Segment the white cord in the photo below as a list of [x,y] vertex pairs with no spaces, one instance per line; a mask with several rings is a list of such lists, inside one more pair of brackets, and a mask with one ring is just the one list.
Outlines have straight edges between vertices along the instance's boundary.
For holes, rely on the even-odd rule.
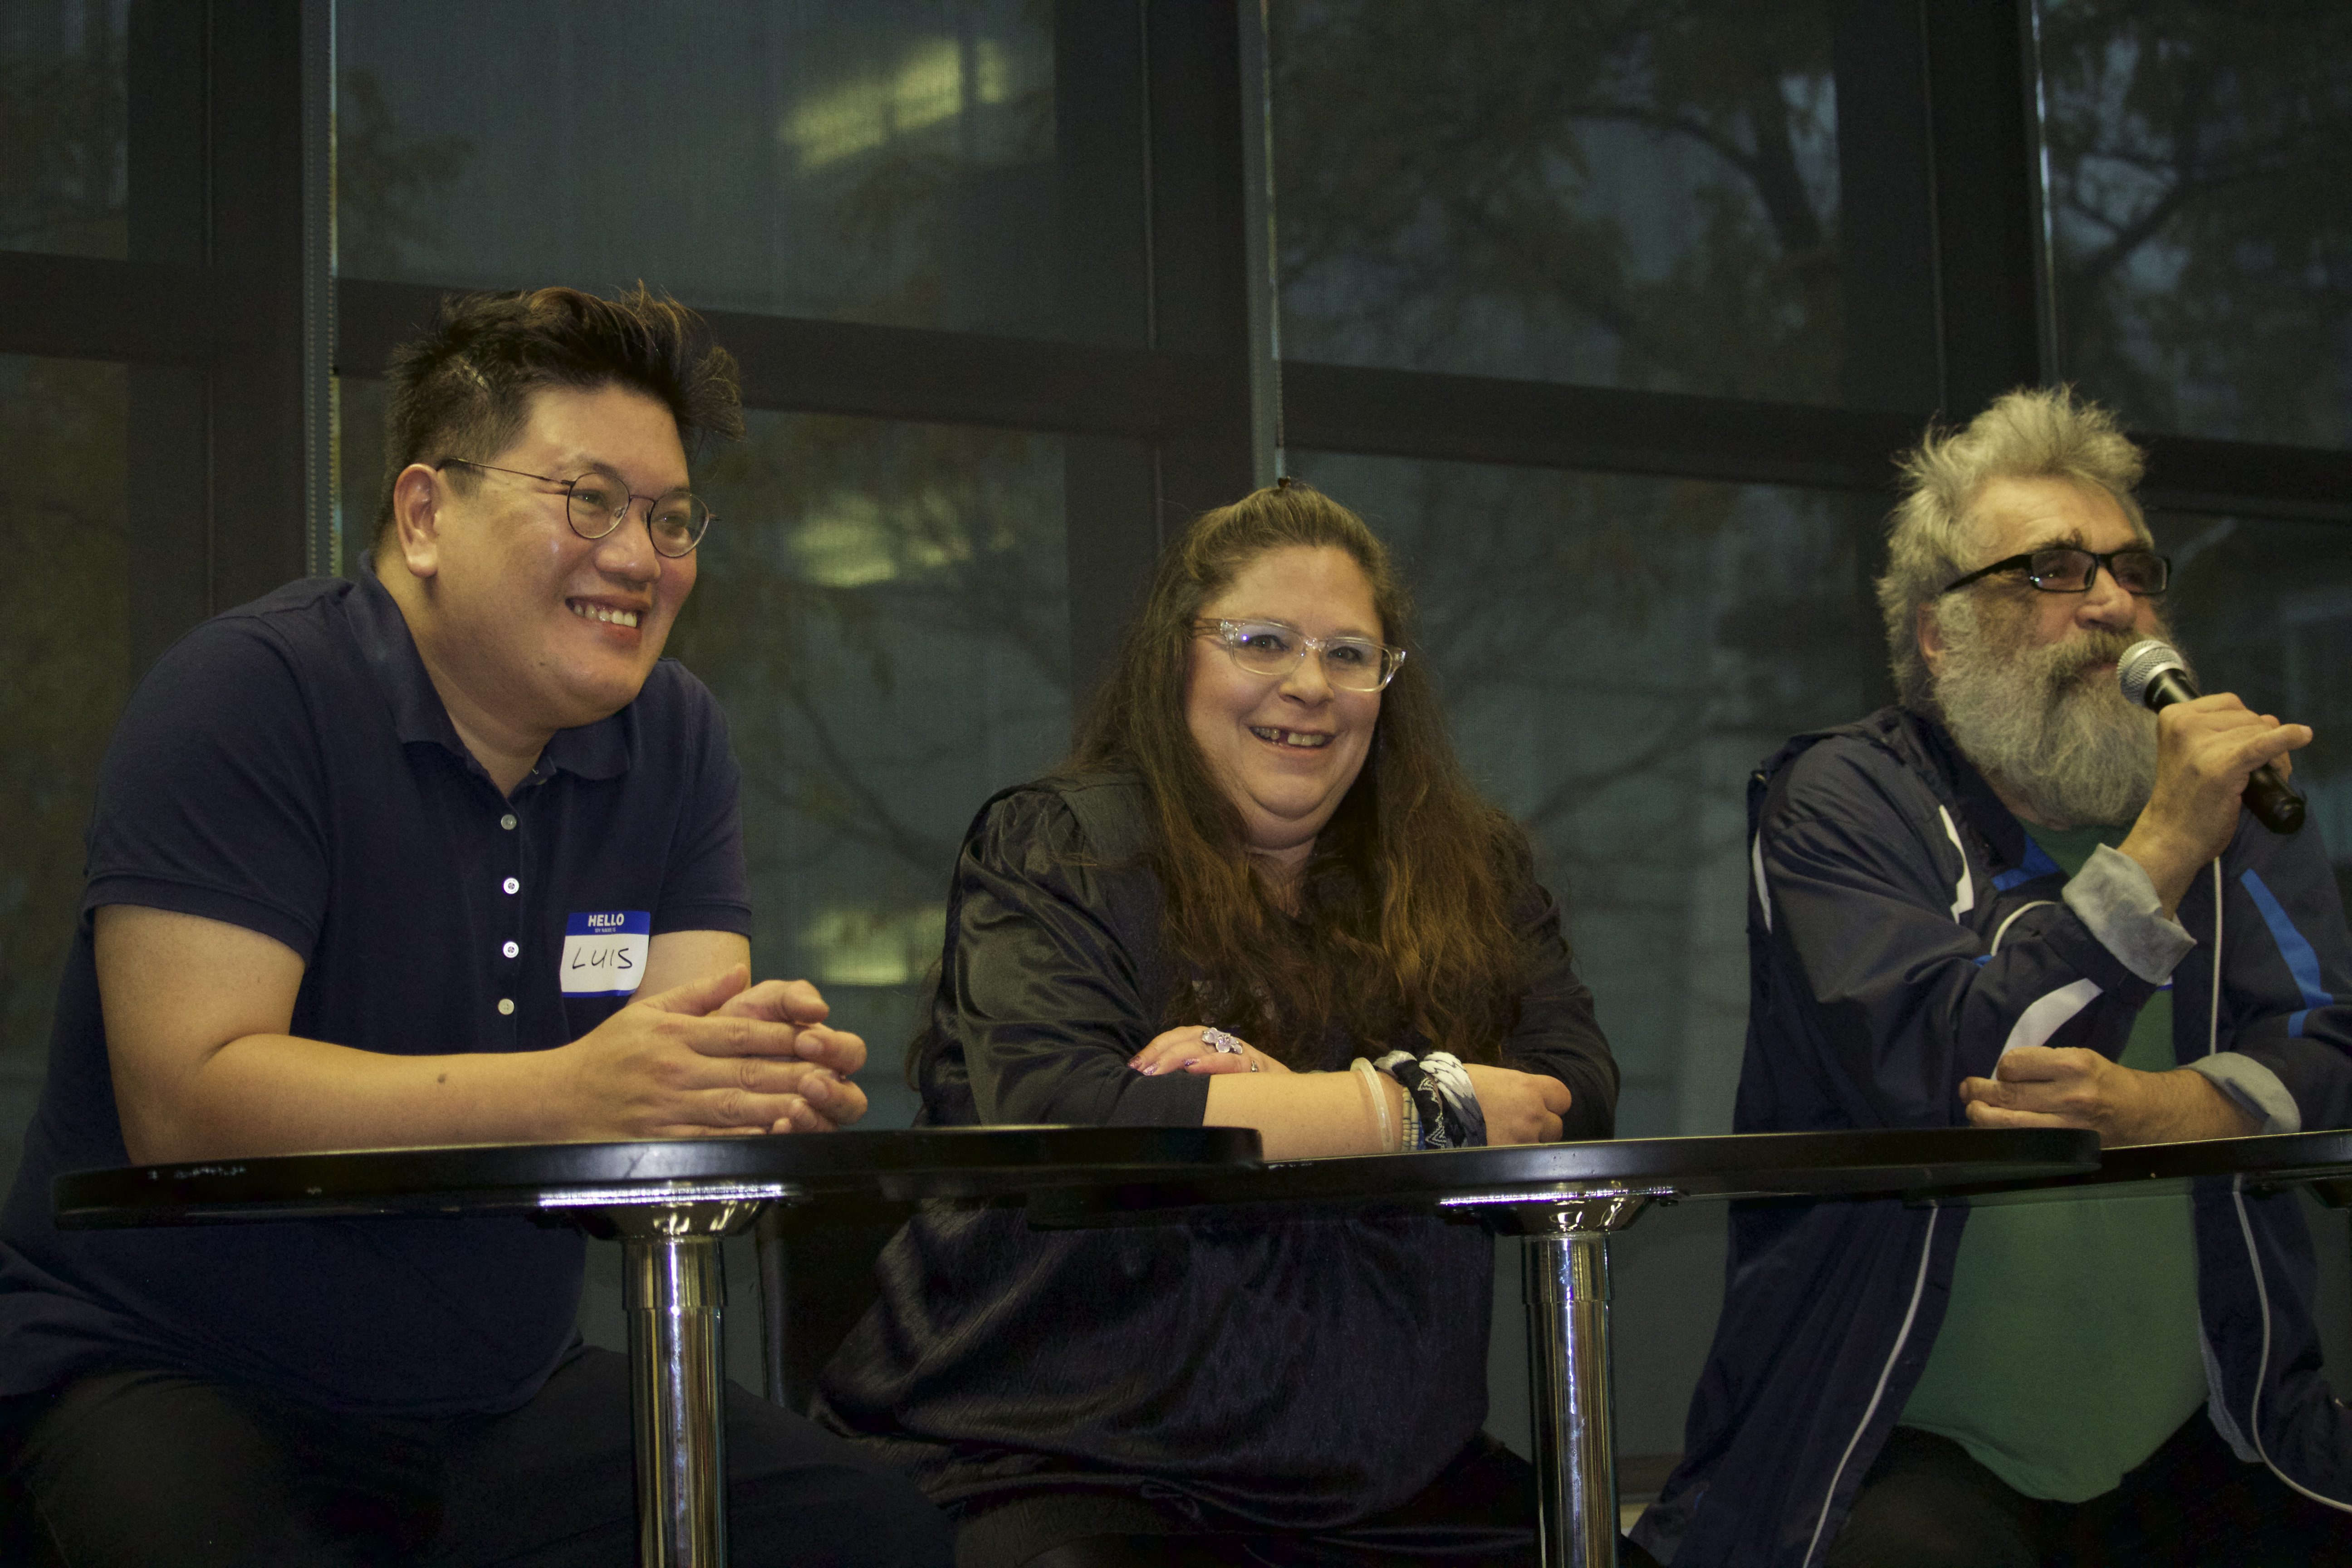
[[1935,1233],[1941,1212],[1940,1203],[1929,1199],[1930,1218],[1922,1244],[1922,1255],[1915,1280],[1914,1289],[1895,1342],[1882,1370],[1871,1398],[1832,1476],[1813,1532],[1800,1567],[1810,1568],[1816,1552],[1822,1546],[1822,1535],[1843,1474],[1882,1401],[1895,1365],[1900,1358],[1915,1321],[1931,1261]]
[[1988,952],[1988,957],[1997,955],[2001,942],[2010,925],[2024,913],[2034,909],[2043,907],[2053,907],[2052,900],[2032,900],[2013,911],[2002,921],[1997,930]]
[[[2305,1498],[2342,1512],[2352,1513],[2352,1503],[2331,1499],[2304,1487],[2284,1473],[2269,1456],[2261,1433],[2259,1413],[2271,1345],[2271,1313],[2264,1271],[2244,1203],[2244,1174],[2241,1173],[2232,1178],[2233,1203],[2257,1289],[2263,1327],[2260,1356],[2251,1400],[2246,1435],[2264,1466],[2284,1484]],[[2215,906],[2214,915],[2211,1009],[2209,1018],[2209,1056],[2218,1051],[2218,1012],[2221,991],[2223,889],[2221,861],[2217,858],[2212,864]]]
[[2212,944],[2211,977],[2209,1018],[2209,1057],[2218,1051],[2218,1019],[2219,999],[2221,990],[2221,955],[2223,890],[2221,861],[2217,858],[2211,863],[2215,902]]
[[2262,1348],[2251,1401],[2247,1433],[2264,1466],[2286,1486],[2305,1498],[2344,1513],[2352,1514],[2352,1503],[2326,1497],[2301,1485],[2284,1473],[2268,1455],[2259,1426],[2259,1409],[2266,1373],[2271,1338],[2271,1316],[2263,1271],[2243,1199],[2244,1174],[2241,1173],[2232,1178],[2233,1201],[2257,1288],[2263,1324]]

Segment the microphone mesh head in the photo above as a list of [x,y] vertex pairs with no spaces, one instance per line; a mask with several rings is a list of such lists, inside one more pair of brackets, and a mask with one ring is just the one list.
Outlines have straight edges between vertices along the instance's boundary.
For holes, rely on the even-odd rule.
[[2172,647],[2159,639],[2151,638],[2138,642],[2126,650],[2117,666],[2122,692],[2134,706],[2143,705],[2149,682],[2159,673],[2166,670],[2177,671],[2186,677],[2191,673],[2185,660]]

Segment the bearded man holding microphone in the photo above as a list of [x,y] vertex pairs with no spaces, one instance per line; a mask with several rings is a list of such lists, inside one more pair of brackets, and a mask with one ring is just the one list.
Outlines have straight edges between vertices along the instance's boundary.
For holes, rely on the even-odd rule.
[[[1751,778],[1750,1020],[1735,1118],[1739,1132],[1972,1125],[2091,1127],[2111,1146],[2352,1126],[2352,944],[2324,847],[2281,786],[2310,730],[2188,686],[2159,613],[2170,574],[2132,496],[2143,459],[2105,413],[2060,390],[2010,393],[1957,434],[1933,431],[1908,455],[1879,591],[1901,702],[1852,725],[1795,738]],[[1723,1320],[1690,1413],[1684,1461],[1635,1535],[1661,1562],[1868,1565],[2323,1562],[2352,1549],[2352,1415],[2332,1398],[2313,1321],[2314,1250],[2295,1197],[2200,1181],[2198,1191],[1978,1208],[1895,1200],[1736,1208]],[[2156,713],[2122,689],[2169,665]],[[2242,807],[2251,778],[2269,768],[2268,826]]]

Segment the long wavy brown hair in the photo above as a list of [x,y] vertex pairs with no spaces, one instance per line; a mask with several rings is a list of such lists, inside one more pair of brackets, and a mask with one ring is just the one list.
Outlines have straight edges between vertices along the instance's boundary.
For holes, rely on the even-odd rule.
[[1362,770],[1317,840],[1290,908],[1252,861],[1240,813],[1214,780],[1188,726],[1185,707],[1193,623],[1205,606],[1268,551],[1328,546],[1347,552],[1368,579],[1385,642],[1412,651],[1412,607],[1383,546],[1356,513],[1309,487],[1290,481],[1200,516],[1161,555],[1142,607],[1078,734],[1067,772],[1134,771],[1152,802],[1146,859],[1164,889],[1163,935],[1180,974],[1189,968],[1197,984],[1176,986],[1166,1025],[1215,1022],[1296,1068],[1334,1067],[1346,1055],[1374,1054],[1409,1028],[1465,1059],[1492,1062],[1516,1020],[1524,968],[1507,903],[1528,859],[1523,835],[1470,787],[1453,752],[1417,658],[1407,658],[1385,692]]

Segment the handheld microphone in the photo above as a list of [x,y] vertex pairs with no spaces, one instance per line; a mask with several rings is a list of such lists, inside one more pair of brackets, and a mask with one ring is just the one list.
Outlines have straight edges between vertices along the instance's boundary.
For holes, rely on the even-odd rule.
[[[2180,654],[2163,641],[2150,638],[2131,646],[2117,666],[2122,690],[2126,699],[2156,710],[2200,695]],[[2272,832],[2286,836],[2298,830],[2305,818],[2305,801],[2290,788],[2273,764],[2266,763],[2252,770],[2242,796],[2246,808]]]

